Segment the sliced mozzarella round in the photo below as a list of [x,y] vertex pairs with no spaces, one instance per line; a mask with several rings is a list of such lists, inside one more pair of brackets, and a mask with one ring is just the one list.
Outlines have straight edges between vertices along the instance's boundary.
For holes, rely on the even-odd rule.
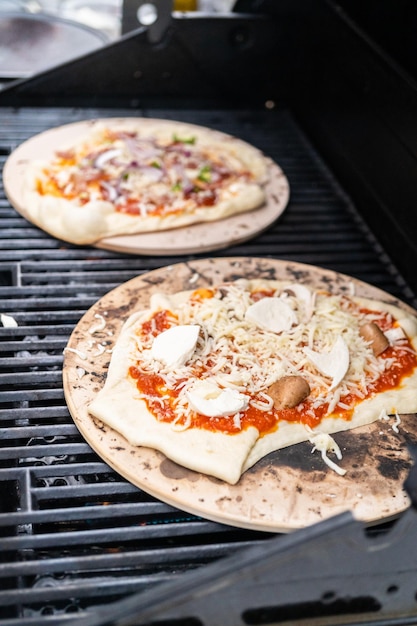
[[185,394],[192,409],[203,415],[210,417],[216,417],[232,415],[246,409],[248,405],[248,397],[234,389],[226,388],[222,389],[215,384],[209,381],[199,381]]
[[289,304],[282,299],[275,297],[264,297],[253,304],[249,306],[245,314],[245,318],[260,327],[266,330],[277,333],[290,330],[292,326],[298,323],[297,316]]
[[308,321],[311,317],[314,311],[314,305],[316,294],[303,284],[295,283],[285,290],[290,293],[293,293],[296,298],[303,303],[305,311],[305,321]]
[[309,359],[321,373],[333,379],[330,388],[333,389],[341,382],[348,370],[350,359],[348,347],[341,335],[339,335],[329,353],[320,353],[305,347],[304,352]]
[[199,334],[200,329],[200,325],[180,325],[172,327],[156,336],[151,347],[151,356],[155,359],[161,362],[171,369],[175,369],[184,365],[191,357],[194,352]]

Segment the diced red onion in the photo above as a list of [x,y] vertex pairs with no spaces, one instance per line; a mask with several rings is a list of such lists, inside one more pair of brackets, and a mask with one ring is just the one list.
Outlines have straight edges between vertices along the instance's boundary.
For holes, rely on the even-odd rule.
[[100,181],[100,185],[103,190],[105,191],[105,195],[108,196],[105,199],[111,202],[115,202],[119,196],[118,192],[116,188],[106,181]]
[[94,166],[99,169],[102,169],[105,163],[120,155],[121,154],[121,150],[117,148],[113,148],[105,151],[98,155],[94,162]]

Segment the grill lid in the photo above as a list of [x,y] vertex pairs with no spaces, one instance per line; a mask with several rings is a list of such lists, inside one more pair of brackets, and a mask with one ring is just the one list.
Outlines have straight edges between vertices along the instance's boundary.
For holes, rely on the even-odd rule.
[[84,55],[104,45],[107,41],[106,37],[98,31],[67,20],[50,15],[36,15],[28,14],[23,13],[0,13],[0,37],[1,45],[0,78],[14,79],[26,77],[71,60],[76,56]]

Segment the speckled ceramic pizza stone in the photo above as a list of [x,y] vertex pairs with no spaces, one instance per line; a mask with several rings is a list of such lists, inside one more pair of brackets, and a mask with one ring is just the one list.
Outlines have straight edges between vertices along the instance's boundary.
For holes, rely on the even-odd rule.
[[[103,386],[110,358],[110,351],[124,322],[132,312],[146,308],[151,294],[157,291],[172,293],[245,277],[298,281],[315,287],[328,289],[335,293],[351,293],[353,287],[356,295],[380,299],[414,312],[407,306],[381,290],[347,276],[312,266],[269,259],[245,258],[217,258],[181,263],[154,270],[119,286],[99,300],[82,318],[71,335],[65,355],[63,374],[66,400],[75,423],[86,440],[102,459],[129,481],[153,496],[175,507],[208,519],[240,527],[275,532],[289,532],[348,510],[358,519],[372,525],[396,517],[410,505],[402,485],[412,464],[406,444],[417,442],[417,423],[415,415],[402,415],[398,434],[393,430],[391,421],[379,421],[367,426],[333,435],[343,454],[343,467],[348,471],[341,477],[325,465],[318,453],[313,454],[311,443],[303,443],[269,454],[244,474],[236,485],[230,485],[214,478],[191,471],[174,463],[155,450],[131,446],[123,437],[88,414],[88,404]],[[103,316],[107,323],[102,331],[91,332],[98,320],[97,314]]]
[[[95,247],[122,253],[133,254],[167,256],[209,252],[240,244],[260,234],[268,228],[282,215],[288,204],[290,193],[289,183],[281,167],[271,159],[265,156],[267,162],[269,178],[265,186],[266,201],[261,207],[220,220],[200,223],[185,227],[163,231],[106,237],[96,242]],[[25,205],[22,182],[29,162],[33,160],[51,160],[57,149],[83,138],[93,124],[99,121],[106,123],[132,122],[142,124],[154,124],[155,120],[151,118],[104,118],[100,120],[86,120],[52,128],[30,138],[18,146],[8,158],[3,169],[3,179],[5,192],[13,207],[26,219],[47,232],[45,225],[36,223]],[[214,138],[245,144],[241,139],[212,129],[205,129],[212,133]],[[158,120],[160,124],[173,122],[169,120]],[[188,128],[202,128],[187,123]]]

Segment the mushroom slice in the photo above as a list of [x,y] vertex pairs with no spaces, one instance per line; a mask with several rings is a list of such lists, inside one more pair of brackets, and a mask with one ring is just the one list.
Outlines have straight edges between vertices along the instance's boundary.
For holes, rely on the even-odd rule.
[[302,376],[296,375],[289,375],[281,378],[272,384],[267,390],[268,395],[271,397],[274,403],[274,408],[278,410],[293,408],[305,400],[310,393],[310,388],[308,383]]
[[310,349],[311,348],[304,348],[304,352],[309,359],[322,374],[332,378],[330,390],[336,388],[343,379],[348,370],[350,361],[349,350],[347,345],[343,338],[339,335],[329,353],[320,353]]
[[277,333],[290,330],[292,326],[298,323],[296,315],[290,305],[280,298],[274,297],[264,297],[248,307],[245,314],[245,318],[263,329]]
[[364,324],[360,326],[359,331],[360,336],[369,344],[373,352],[374,356],[380,355],[390,345],[389,340],[382,331],[377,324],[373,322],[369,322]]

